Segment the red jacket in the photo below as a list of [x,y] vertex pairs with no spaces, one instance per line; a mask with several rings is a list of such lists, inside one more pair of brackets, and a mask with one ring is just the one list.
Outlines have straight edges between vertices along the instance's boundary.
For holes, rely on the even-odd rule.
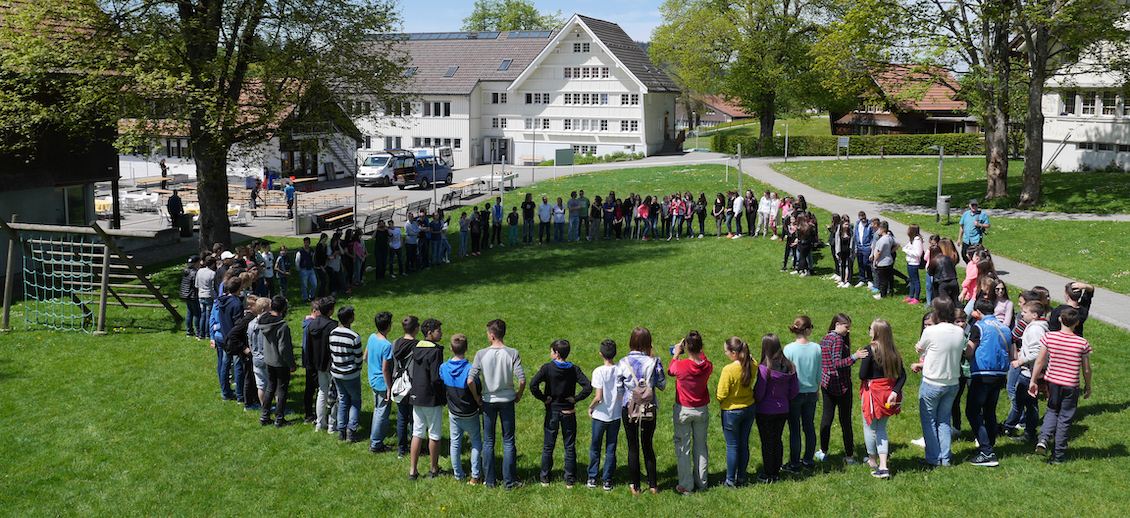
[[862,381],[860,390],[861,408],[865,423],[870,425],[872,420],[897,414],[901,412],[902,395],[900,394],[895,404],[888,408],[887,401],[897,381],[886,378],[867,380]]

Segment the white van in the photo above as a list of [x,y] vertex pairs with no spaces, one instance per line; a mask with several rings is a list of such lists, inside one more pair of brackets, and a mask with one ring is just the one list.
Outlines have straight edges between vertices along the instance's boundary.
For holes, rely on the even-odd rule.
[[373,154],[364,158],[358,170],[357,180],[359,185],[366,186],[392,186],[395,176],[395,172],[398,167],[403,168],[405,163],[411,162],[412,153],[400,149],[395,150],[387,150]]
[[415,148],[413,151],[417,157],[428,156],[435,156],[439,158],[441,162],[454,169],[454,162],[452,154],[452,148],[448,146],[442,146],[444,147],[426,148]]

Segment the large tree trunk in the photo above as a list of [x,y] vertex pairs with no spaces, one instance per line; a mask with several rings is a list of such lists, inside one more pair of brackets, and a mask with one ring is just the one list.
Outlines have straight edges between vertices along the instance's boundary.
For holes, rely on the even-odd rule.
[[1019,208],[1028,208],[1038,203],[1042,195],[1043,135],[1044,117],[1042,111],[1042,99],[1046,77],[1046,69],[1048,57],[1048,31],[1046,25],[1036,25],[1032,31],[1029,54],[1031,71],[1028,91],[1025,136],[1024,163],[1021,195],[1019,201]]
[[226,153],[220,153],[213,149],[213,137],[199,132],[192,144],[198,182],[198,197],[200,208],[200,223],[199,244],[202,250],[209,250],[214,243],[223,243],[228,250],[232,246],[229,220],[227,212],[228,196],[228,184],[226,172]]
[[992,30],[992,47],[986,54],[992,71],[993,85],[993,95],[989,117],[993,119],[994,131],[992,135],[986,134],[987,187],[985,199],[1007,198],[1009,111],[1009,82],[1011,70],[1009,40],[1009,27],[1008,18],[1011,8],[1002,8],[998,20],[994,22]]
[[767,145],[771,145],[775,127],[775,96],[768,95],[761,98],[758,103],[758,112],[760,125],[760,129],[757,153],[758,156],[764,156]]

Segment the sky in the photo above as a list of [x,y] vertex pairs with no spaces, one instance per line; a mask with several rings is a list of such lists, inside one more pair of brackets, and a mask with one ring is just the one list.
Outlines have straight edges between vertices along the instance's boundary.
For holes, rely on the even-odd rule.
[[[619,0],[612,2],[605,0],[534,0],[535,7],[542,13],[553,13],[560,10],[563,18],[567,19],[576,13],[618,24],[634,40],[647,42],[651,40],[651,31],[662,22],[659,10],[662,0]],[[400,13],[404,24],[404,32],[459,32],[463,18],[470,16],[475,0],[399,0]]]

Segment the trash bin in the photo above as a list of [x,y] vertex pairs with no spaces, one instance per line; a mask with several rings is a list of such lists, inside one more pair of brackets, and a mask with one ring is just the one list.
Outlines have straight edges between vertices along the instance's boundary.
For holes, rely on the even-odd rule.
[[178,217],[178,226],[180,230],[180,237],[184,237],[189,238],[193,237],[194,233],[193,215],[189,214],[183,214]]
[[950,220],[951,199],[951,195],[944,195],[942,196],[938,196],[937,201],[937,221],[939,221],[944,214],[948,224]]
[[298,234],[308,234],[313,231],[312,226],[312,216],[308,215],[299,215],[298,218]]

